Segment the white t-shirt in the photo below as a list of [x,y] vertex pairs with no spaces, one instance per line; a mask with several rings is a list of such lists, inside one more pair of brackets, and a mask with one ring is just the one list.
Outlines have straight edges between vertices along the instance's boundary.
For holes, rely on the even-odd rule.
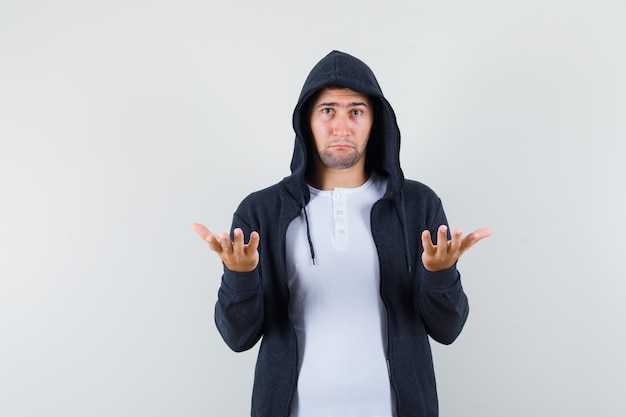
[[287,232],[286,251],[288,282],[291,295],[289,313],[297,333],[299,356],[299,373],[297,393],[292,404],[291,417],[392,417],[391,391],[386,360],[386,317],[379,290],[380,281],[378,257],[371,233],[370,214],[372,205],[384,195],[387,181],[373,174],[366,183],[356,188],[341,188],[325,191],[310,188],[311,198],[306,208],[308,217],[312,243],[315,251],[315,266],[312,261],[306,233],[306,221],[303,213],[290,224]]

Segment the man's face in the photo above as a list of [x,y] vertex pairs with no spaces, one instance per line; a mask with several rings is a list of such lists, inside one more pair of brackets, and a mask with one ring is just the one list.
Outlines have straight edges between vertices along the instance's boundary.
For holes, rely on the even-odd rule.
[[347,88],[325,88],[320,92],[311,109],[310,120],[310,126],[313,134],[315,146],[319,157],[322,163],[329,168],[342,169],[353,167],[358,163],[364,163],[365,152],[374,117],[374,110],[368,97]]

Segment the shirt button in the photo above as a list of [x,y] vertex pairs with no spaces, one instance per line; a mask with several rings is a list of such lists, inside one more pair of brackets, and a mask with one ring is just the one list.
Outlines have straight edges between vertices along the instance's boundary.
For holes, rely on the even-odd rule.
[[338,233],[341,235],[342,235],[346,232],[342,229],[341,229],[337,231],[339,232]]
[[337,210],[336,213],[338,215],[343,215],[343,211],[341,210]]
[[337,192],[335,195],[335,199],[336,198],[338,199],[342,197],[341,193]]

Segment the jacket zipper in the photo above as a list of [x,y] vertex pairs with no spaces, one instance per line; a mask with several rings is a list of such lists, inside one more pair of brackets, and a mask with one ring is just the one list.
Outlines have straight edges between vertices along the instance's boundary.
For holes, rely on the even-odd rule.
[[[385,355],[386,355],[386,361],[390,387],[395,400],[393,405],[395,405],[395,414],[399,416],[399,401],[397,392],[393,380],[393,374],[391,368],[390,354],[392,342],[391,342],[389,320],[389,313],[383,290],[383,276],[382,265],[379,261],[379,273],[380,277],[379,290],[381,299],[385,312],[385,324],[387,344]],[[374,232],[375,228],[373,226],[373,214],[376,207],[383,200],[381,199],[373,205],[370,214],[370,225],[372,232],[372,238],[373,238],[377,253],[379,259],[380,261],[380,251],[377,240],[376,232]]]
[[[291,389],[288,402],[287,403],[287,408],[285,412],[285,417],[290,416],[291,406],[295,393],[297,384],[298,372],[297,366],[298,360],[298,338],[295,329],[292,324],[290,319],[288,319],[291,329],[294,334],[295,346],[295,350],[294,354],[295,358],[295,365],[293,368]],[[287,222],[287,226],[281,234],[281,261],[282,273],[288,296],[287,305],[288,313],[289,315],[289,306],[291,295],[287,279],[286,262],[286,256],[285,252],[286,248],[286,236],[288,225],[297,218],[298,213]]]

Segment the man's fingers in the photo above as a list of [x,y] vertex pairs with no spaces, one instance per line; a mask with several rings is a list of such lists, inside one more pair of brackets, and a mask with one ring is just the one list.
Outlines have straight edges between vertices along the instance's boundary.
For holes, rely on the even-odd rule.
[[195,223],[191,226],[201,238],[208,244],[209,248],[217,252],[221,252],[221,246],[218,237],[212,233],[202,224]]
[[220,243],[221,249],[224,253],[225,252],[229,253],[233,251],[233,243],[231,240],[229,235],[225,233],[220,233],[218,240],[219,245]]
[[243,232],[240,228],[236,228],[233,232],[234,238],[233,245],[233,250],[236,252],[240,252],[250,254],[257,250],[259,244],[260,238],[259,233],[255,231],[251,232],[249,241],[246,245],[245,241],[245,237]]
[[192,228],[202,239],[206,241],[208,236],[209,234],[210,236],[210,232],[204,225],[197,223],[192,223]]
[[434,246],[430,233],[427,229],[422,232],[422,243],[424,250],[422,256],[422,260],[426,269],[430,271],[437,271],[444,270],[452,266],[459,258],[462,254],[477,242],[493,234],[490,228],[480,228],[464,237],[461,229],[455,229],[449,241],[447,235],[448,229],[446,225],[441,225],[437,230],[437,240]]
[[244,239],[243,232],[240,228],[236,228],[233,232],[234,239],[232,245],[233,251],[238,252],[239,252],[243,251],[244,247]]
[[456,228],[452,234],[452,237],[450,246],[451,250],[456,252],[457,251],[462,248],[462,236],[463,232],[462,229],[461,229]]
[[203,224],[193,223],[192,228],[208,245],[210,249],[218,253],[223,260],[230,259],[244,259],[254,255],[258,249],[260,241],[259,233],[255,231],[251,232],[248,244],[245,243],[245,237],[242,228],[235,228],[233,231],[233,241],[227,233],[223,233],[216,235],[211,232]]
[[428,253],[432,251],[434,247],[433,247],[431,235],[429,230],[424,230],[422,233],[422,244],[424,251]]
[[488,228],[480,228],[469,234],[463,239],[462,250],[464,251],[468,249],[476,243],[481,240],[491,235],[492,234],[492,230]]
[[251,252],[256,251],[258,248],[260,240],[260,236],[258,232],[254,231],[250,233],[250,239],[248,245],[248,251]]
[[447,235],[448,227],[444,225],[440,225],[438,229],[437,238],[437,242],[436,242],[438,249],[442,249],[447,247],[448,237],[447,239]]
[[480,228],[471,233],[475,235],[476,235],[476,241],[478,241],[482,239],[492,235],[493,231],[489,228]]

